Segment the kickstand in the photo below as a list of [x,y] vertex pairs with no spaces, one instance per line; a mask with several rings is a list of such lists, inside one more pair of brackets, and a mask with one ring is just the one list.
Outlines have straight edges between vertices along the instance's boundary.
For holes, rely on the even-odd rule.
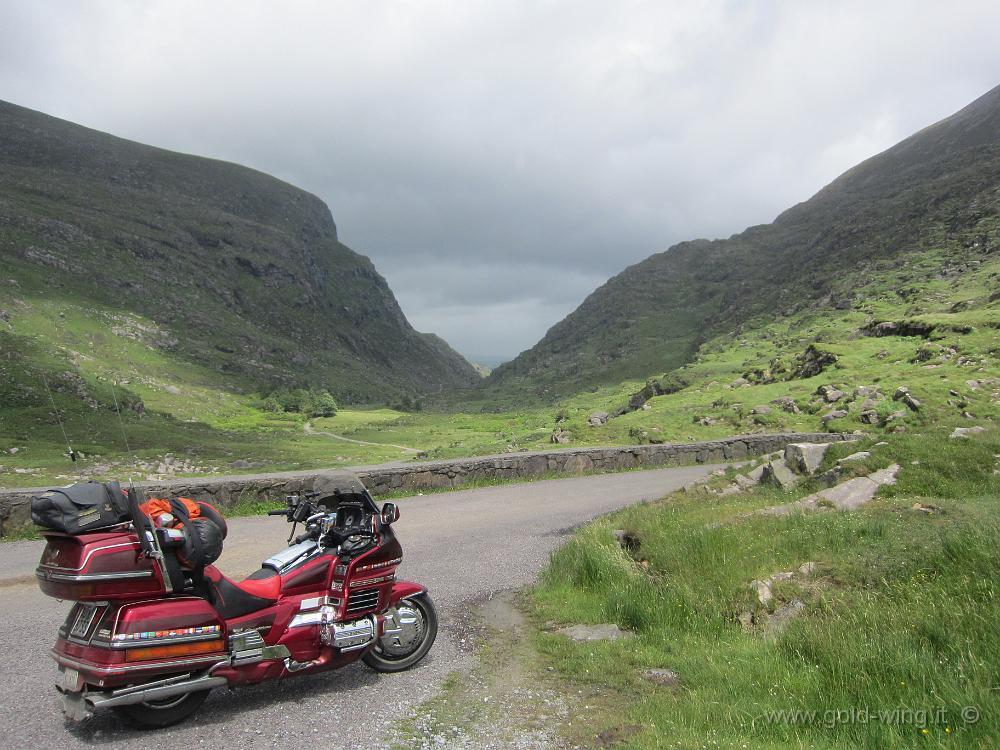
[[287,540],[286,541],[290,544],[294,536],[298,521],[294,521],[292,527],[290,534]]

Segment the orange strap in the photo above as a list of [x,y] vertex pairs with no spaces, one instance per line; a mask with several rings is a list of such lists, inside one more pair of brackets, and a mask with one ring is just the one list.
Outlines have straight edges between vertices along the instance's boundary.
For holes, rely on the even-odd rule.
[[[156,498],[153,498],[140,505],[140,510],[155,521],[156,525],[160,525],[159,520],[163,514],[174,514],[169,500]],[[193,501],[187,498],[177,498],[184,504],[188,511],[191,519],[199,517],[201,514],[199,506]],[[183,523],[175,516],[171,526],[177,528],[183,526]]]

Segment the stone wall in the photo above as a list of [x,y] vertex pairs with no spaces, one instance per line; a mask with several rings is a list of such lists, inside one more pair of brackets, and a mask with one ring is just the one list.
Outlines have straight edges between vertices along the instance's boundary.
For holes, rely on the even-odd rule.
[[[374,495],[380,495],[395,491],[458,487],[474,480],[518,480],[549,474],[573,474],[733,461],[781,450],[789,443],[814,442],[832,442],[854,439],[854,435],[837,433],[783,433],[747,435],[697,443],[646,445],[628,447],[574,448],[534,452],[525,452],[436,461],[412,462],[353,468]],[[310,489],[316,477],[325,474],[326,469],[266,474],[177,479],[159,482],[144,482],[139,485],[152,496],[181,496],[211,501],[222,507],[240,500],[276,500],[292,493]],[[0,490],[0,533],[30,523],[30,498],[39,489],[29,490]]]

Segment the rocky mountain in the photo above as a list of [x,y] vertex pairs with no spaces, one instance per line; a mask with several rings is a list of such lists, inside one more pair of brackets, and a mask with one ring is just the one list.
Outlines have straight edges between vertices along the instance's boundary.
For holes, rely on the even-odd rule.
[[0,302],[12,331],[19,334],[18,315],[43,299],[71,299],[89,313],[131,312],[150,322],[144,340],[178,360],[216,371],[249,386],[324,387],[345,402],[384,401],[400,394],[423,394],[475,383],[480,379],[473,367],[438,337],[417,332],[409,324],[386,283],[369,260],[341,243],[328,207],[317,197],[265,174],[235,164],[171,152],[114,137],[8,103],[0,102]]
[[757,318],[780,316],[811,309],[821,312],[856,307],[867,303],[854,292],[882,272],[911,264],[914,271],[906,288],[894,290],[905,298],[918,299],[930,282],[946,278],[949,271],[932,259],[946,249],[953,272],[955,255],[990,252],[1000,246],[1000,86],[952,116],[913,135],[897,145],[851,169],[807,201],[785,211],[771,224],[752,227],[727,239],[686,241],[628,268],[591,294],[572,314],[551,328],[538,344],[493,372],[485,387],[495,395],[549,397],[575,392],[590,386],[669,371],[691,360],[701,343],[718,334],[736,330]]

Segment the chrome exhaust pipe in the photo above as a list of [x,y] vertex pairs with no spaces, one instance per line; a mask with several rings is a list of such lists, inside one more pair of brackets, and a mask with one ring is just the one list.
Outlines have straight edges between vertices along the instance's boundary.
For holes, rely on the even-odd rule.
[[220,687],[227,685],[229,680],[223,677],[216,677],[205,676],[194,679],[174,682],[163,681],[147,686],[136,686],[116,691],[91,694],[85,694],[84,699],[91,708],[109,708],[117,706],[136,704],[151,700],[159,700],[192,692]]

